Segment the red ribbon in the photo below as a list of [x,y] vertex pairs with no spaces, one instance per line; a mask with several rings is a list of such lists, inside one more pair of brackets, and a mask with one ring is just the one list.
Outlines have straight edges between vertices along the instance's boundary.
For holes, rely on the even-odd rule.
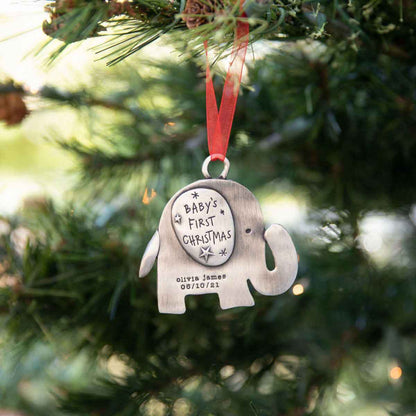
[[211,160],[219,160],[224,161],[226,154],[239,91],[248,43],[249,36],[249,24],[244,21],[238,21],[236,31],[234,44],[230,62],[226,77],[219,111],[218,111],[214,88],[209,66],[208,55],[208,45],[206,40],[204,43],[207,59],[206,80],[206,106],[207,128],[208,146]]

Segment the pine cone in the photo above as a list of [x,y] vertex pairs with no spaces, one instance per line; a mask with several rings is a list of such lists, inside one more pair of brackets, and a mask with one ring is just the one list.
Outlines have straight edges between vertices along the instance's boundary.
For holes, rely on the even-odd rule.
[[57,0],[46,4],[44,8],[46,12],[52,15],[62,15],[68,12],[69,12],[79,5],[79,1],[73,0]]
[[15,92],[11,92],[0,96],[0,120],[6,121],[6,124],[10,126],[19,124],[29,113],[29,112],[22,98],[20,93]]
[[67,12],[72,10],[77,6],[77,2],[74,0],[56,0],[56,12],[59,13],[67,13]]
[[216,14],[218,10],[225,8],[222,0],[187,0],[187,2],[184,11],[184,15],[183,19],[189,29],[197,27],[208,22],[208,18],[204,16],[208,16]]
[[56,37],[54,36],[53,36],[58,30],[64,26],[64,22],[58,22],[59,16],[55,14],[51,14],[51,21],[49,22],[45,20],[42,24],[42,29],[45,34],[52,37]]
[[[103,26],[99,25],[92,29],[90,33],[78,36],[74,35],[84,29],[78,25],[71,27],[71,31],[59,31],[65,27],[72,17],[70,13],[77,8],[81,8],[87,4],[89,0],[57,0],[47,4],[45,7],[45,12],[49,14],[49,19],[42,22],[42,29],[45,34],[53,38],[58,39],[66,43],[72,43],[86,38],[95,36],[100,31],[105,29]],[[73,26],[72,22],[70,26]]]
[[109,7],[108,16],[110,17],[122,15],[127,15],[131,17],[137,17],[138,13],[134,10],[130,2],[128,1],[119,2],[117,1],[113,1],[109,3]]

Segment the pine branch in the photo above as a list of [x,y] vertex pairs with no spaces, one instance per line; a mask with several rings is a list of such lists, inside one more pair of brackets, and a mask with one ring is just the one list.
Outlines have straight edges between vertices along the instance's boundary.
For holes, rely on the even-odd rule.
[[[201,54],[203,41],[207,40],[213,45],[218,45],[219,53],[224,53],[232,42],[237,19],[241,19],[239,8],[235,3],[225,1],[217,13],[206,15],[206,23],[187,31],[183,19],[188,18],[183,13],[183,8],[178,1],[172,3],[164,0],[137,0],[120,3],[114,1],[106,2],[99,0],[87,3],[83,0],[63,3],[60,10],[53,1],[47,8],[52,20],[43,27],[47,34],[66,43],[51,55],[53,59],[60,54],[68,44],[98,35],[104,39],[103,45],[97,48],[98,53],[102,52],[102,59],[109,59],[109,64],[116,64],[169,32],[172,41],[181,50],[187,50],[192,55]],[[243,3],[251,28],[251,42],[266,39],[280,42],[304,39],[314,40],[331,45],[333,41],[344,42],[353,49],[364,43],[373,43],[375,35],[379,37],[387,52],[410,59],[402,43],[402,37],[406,33],[406,27],[411,27],[415,22],[415,5],[411,2],[403,2],[401,15],[407,18],[400,21],[395,4],[388,5],[384,8],[378,3],[372,6],[365,1],[350,3],[324,3],[317,1],[306,2],[299,0],[274,0],[263,4],[254,0]]]
[[129,113],[136,117],[139,117],[138,111],[127,106],[122,103],[109,99],[105,99],[91,96],[91,94],[86,91],[78,91],[76,92],[64,91],[55,87],[47,86],[43,86],[37,91],[32,91],[23,84],[18,84],[12,81],[4,84],[0,84],[0,95],[4,94],[15,93],[29,97],[35,97],[48,100],[52,100],[56,103],[63,105],[69,105],[76,108],[83,107],[92,107],[97,106]]

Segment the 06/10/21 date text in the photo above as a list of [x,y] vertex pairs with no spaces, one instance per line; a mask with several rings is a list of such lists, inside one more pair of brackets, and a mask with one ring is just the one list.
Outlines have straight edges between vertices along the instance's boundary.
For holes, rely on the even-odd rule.
[[203,273],[202,277],[198,276],[190,276],[178,277],[176,280],[182,290],[188,290],[209,289],[214,289],[220,287],[220,282],[226,279],[226,274],[212,274],[208,275]]

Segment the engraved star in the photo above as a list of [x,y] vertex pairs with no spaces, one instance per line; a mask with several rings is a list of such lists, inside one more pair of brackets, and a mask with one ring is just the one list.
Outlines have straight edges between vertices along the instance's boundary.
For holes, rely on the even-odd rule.
[[180,214],[176,214],[174,217],[174,222],[180,224],[182,219],[181,215]]
[[222,209],[221,208],[220,213],[223,215],[225,215],[225,211]]
[[201,251],[199,256],[200,258],[202,257],[204,258],[207,263],[209,258],[209,257],[214,255],[214,253],[212,253],[210,245],[206,247],[201,247]]
[[226,256],[228,254],[225,248],[221,250],[220,250],[219,254],[222,256]]
[[193,193],[192,194],[193,198],[196,199],[200,196],[199,195],[196,191]]

